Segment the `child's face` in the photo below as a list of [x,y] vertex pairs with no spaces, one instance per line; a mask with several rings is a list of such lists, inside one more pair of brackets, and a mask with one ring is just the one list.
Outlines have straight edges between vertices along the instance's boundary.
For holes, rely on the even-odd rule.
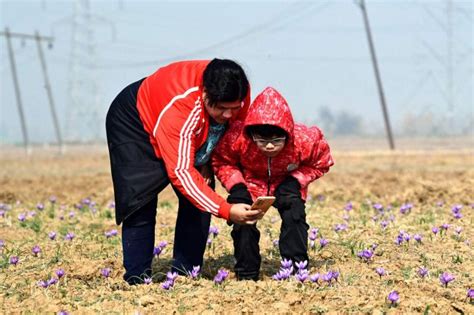
[[283,149],[285,147],[286,137],[280,137],[264,138],[256,135],[252,137],[254,142],[262,153],[266,156],[269,157],[274,157],[278,155]]

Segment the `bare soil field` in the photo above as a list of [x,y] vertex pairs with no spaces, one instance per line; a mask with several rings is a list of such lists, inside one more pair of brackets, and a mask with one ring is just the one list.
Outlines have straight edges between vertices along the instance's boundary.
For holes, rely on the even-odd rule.
[[[271,209],[258,225],[262,234],[260,244],[263,259],[260,281],[237,281],[233,273],[233,253],[230,229],[223,220],[213,218],[211,225],[220,231],[211,241],[205,255],[206,262],[198,279],[179,276],[169,291],[162,288],[171,264],[174,223],[176,219],[176,199],[170,188],[160,194],[156,230],[156,244],[165,240],[168,244],[153,264],[153,284],[129,287],[123,280],[120,227],[115,226],[112,207],[113,193],[107,153],[104,149],[69,149],[65,155],[59,157],[50,150],[34,150],[32,155],[26,156],[19,150],[3,150],[0,159],[0,202],[3,213],[0,217],[0,313],[32,312],[39,313],[66,311],[70,313],[237,313],[400,313],[474,314],[473,300],[467,297],[468,290],[474,288],[474,153],[471,146],[449,150],[409,148],[394,152],[379,149],[361,150],[339,146],[333,153],[336,164],[327,175],[312,184],[307,205],[307,220],[311,228],[318,228],[315,244],[311,249],[308,276],[321,275],[315,283],[309,277],[302,281],[293,275],[284,281],[271,278],[280,270],[280,255],[273,241],[278,238],[281,221],[276,210]],[[230,272],[228,278],[219,285],[212,280],[221,268]],[[454,279],[444,286],[439,279],[444,272],[454,275]],[[326,281],[322,277],[330,272],[339,272],[339,277]],[[393,303],[387,299],[391,291],[397,291],[399,298]],[[372,252],[369,258],[358,257],[365,250]],[[56,278],[46,288],[41,282]],[[427,268],[427,276],[420,275],[420,268]],[[60,278],[55,272],[60,268],[65,272]],[[330,242],[325,246],[319,245],[322,238]],[[378,275],[375,268],[383,268],[384,274]],[[53,241],[49,235],[52,231],[58,234]],[[118,235],[104,234],[118,229]],[[104,276],[104,268],[110,269],[110,275]],[[33,250],[34,245],[39,245],[39,252]],[[18,257],[18,263],[12,262],[12,257]],[[217,191],[226,195],[220,186]]]

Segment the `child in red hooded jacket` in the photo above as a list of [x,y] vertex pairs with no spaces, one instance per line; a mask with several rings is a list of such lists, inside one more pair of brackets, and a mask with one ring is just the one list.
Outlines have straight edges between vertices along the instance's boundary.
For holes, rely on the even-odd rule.
[[[274,205],[278,210],[282,220],[279,242],[280,253],[283,258],[298,262],[308,260],[307,248],[308,226],[306,222],[305,203],[309,184],[322,176],[334,164],[328,144],[319,128],[315,126],[308,127],[302,124],[295,124],[289,106],[281,94],[272,87],[268,87],[256,97],[250,107],[245,121],[235,123],[226,133],[215,150],[212,163],[216,176],[230,194],[226,200],[230,203],[244,203],[251,204],[259,196],[272,195],[276,197]],[[249,279],[258,280],[261,261],[259,246],[260,233],[256,225],[246,225],[234,224],[232,232],[236,262],[234,270],[238,279]]]

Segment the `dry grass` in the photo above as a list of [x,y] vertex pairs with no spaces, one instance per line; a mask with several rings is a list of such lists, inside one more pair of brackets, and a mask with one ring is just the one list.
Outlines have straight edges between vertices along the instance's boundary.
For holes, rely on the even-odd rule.
[[[277,237],[280,221],[274,209],[259,223],[263,258],[262,271],[263,280],[256,282],[236,282],[233,274],[219,287],[211,281],[219,268],[232,269],[233,262],[230,229],[222,220],[214,219],[212,224],[219,227],[220,233],[206,252],[206,263],[202,278],[196,281],[180,277],[171,291],[165,291],[159,286],[170,266],[174,222],[176,218],[176,200],[170,189],[160,195],[156,242],[166,240],[170,244],[154,263],[155,284],[130,287],[122,281],[120,236],[106,238],[103,233],[116,227],[107,205],[113,195],[106,152],[100,151],[71,151],[61,158],[38,152],[27,159],[21,154],[2,154],[0,174],[0,201],[13,207],[0,222],[0,238],[6,242],[0,257],[0,284],[1,312],[57,312],[63,309],[71,313],[169,313],[174,311],[193,313],[285,313],[289,312],[310,313],[421,313],[427,310],[440,314],[463,312],[474,314],[474,307],[466,298],[466,289],[474,287],[474,223],[473,197],[474,193],[474,160],[472,150],[450,151],[427,151],[407,150],[397,153],[382,151],[334,151],[336,165],[329,174],[311,186],[312,199],[307,205],[307,221],[331,242],[326,248],[310,251],[311,274],[333,270],[340,271],[339,281],[331,286],[306,282],[302,284],[293,279],[279,282],[270,278],[279,269],[279,254],[271,242]],[[371,218],[378,213],[372,207],[373,203],[394,206],[383,218],[395,217],[385,230]],[[417,245],[412,241],[399,246],[393,242],[400,231],[423,234],[423,242]],[[51,278],[57,268],[63,268],[67,274],[58,283],[46,289],[37,286],[37,281]],[[100,207],[95,215],[87,208],[81,211],[72,206],[85,197],[91,197]],[[378,244],[373,261],[364,264],[356,253],[374,243]],[[353,201],[354,209],[349,211],[348,230],[337,233],[333,229],[336,224],[345,222],[343,208],[348,201]],[[35,210],[37,202],[45,202],[46,209],[24,223],[18,221],[17,214]],[[439,283],[438,275],[446,270],[457,278],[445,288]],[[400,302],[393,308],[387,302],[387,294],[393,290],[400,292]],[[455,204],[463,204],[463,219],[453,219],[450,207]],[[432,234],[431,228],[445,223],[452,225],[443,236]],[[410,214],[401,215],[398,208],[407,201],[415,204]],[[430,275],[423,280],[416,274],[420,266],[428,267]],[[106,267],[113,269],[108,280],[100,275],[100,269]],[[9,265],[8,260],[13,254],[21,257],[18,266]],[[70,230],[76,234],[74,241],[65,241],[62,236]],[[53,212],[48,199],[51,194],[57,196],[58,201]],[[373,270],[382,266],[389,274],[381,278]],[[37,244],[42,248],[39,257],[34,257],[30,250]],[[56,241],[50,241],[47,234],[52,231],[59,233]],[[455,237],[454,229],[458,226],[463,229],[459,237]],[[444,201],[444,207],[436,206],[437,201]],[[75,217],[69,218],[70,210],[75,210]]]

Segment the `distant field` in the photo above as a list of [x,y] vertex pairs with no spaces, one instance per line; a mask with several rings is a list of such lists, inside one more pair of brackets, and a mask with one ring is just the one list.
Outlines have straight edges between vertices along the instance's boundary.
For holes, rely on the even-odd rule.
[[[2,150],[0,160],[0,203],[4,203],[0,218],[0,240],[5,241],[0,250],[0,296],[2,313],[28,312],[111,313],[169,313],[174,311],[193,313],[268,313],[273,312],[328,313],[422,313],[426,311],[439,314],[456,313],[474,314],[474,303],[467,296],[467,291],[474,288],[474,152],[470,142],[443,143],[427,147],[427,143],[400,143],[400,150],[393,153],[383,149],[383,144],[371,149],[372,143],[342,142],[333,145],[336,164],[327,175],[310,187],[311,197],[307,204],[307,218],[311,228],[318,228],[314,249],[310,253],[309,276],[320,273],[320,280],[314,283],[309,278],[302,282],[294,278],[278,281],[271,278],[281,268],[278,248],[272,243],[278,236],[280,221],[276,210],[272,208],[261,222],[262,280],[257,282],[237,282],[232,271],[233,262],[230,229],[222,220],[213,218],[211,225],[218,227],[219,233],[212,241],[205,255],[206,263],[201,276],[196,280],[179,276],[171,290],[164,290],[161,286],[169,271],[177,204],[171,189],[160,194],[156,233],[156,245],[165,240],[168,244],[154,262],[153,284],[131,287],[122,282],[120,228],[114,224],[113,211],[109,204],[113,197],[107,154],[104,148],[70,148],[64,156],[56,157],[53,149],[35,149],[30,157],[25,157],[21,149]],[[214,284],[213,279],[221,267],[231,272],[221,285]],[[39,281],[57,278],[55,270],[64,269],[64,276],[46,288]],[[444,287],[439,278],[444,271],[455,277]],[[398,302],[391,304],[386,297],[395,289],[399,295]],[[329,271],[340,272],[337,280],[323,281]],[[371,258],[363,259],[357,255],[369,249]],[[429,272],[424,278],[418,273],[422,266]],[[386,275],[378,276],[376,267],[384,268]],[[324,247],[319,246],[322,237],[330,242]],[[101,274],[104,268],[110,268],[110,277]],[[36,255],[31,251],[36,244],[41,251]],[[104,235],[114,229],[118,229],[118,235]],[[19,260],[16,265],[9,262],[15,255]],[[49,238],[48,233],[55,231],[55,241]],[[51,196],[57,197],[55,204],[48,201]],[[37,208],[38,203],[45,205],[43,211]],[[420,243],[413,238],[420,234]],[[440,229],[435,235],[433,228]]]

